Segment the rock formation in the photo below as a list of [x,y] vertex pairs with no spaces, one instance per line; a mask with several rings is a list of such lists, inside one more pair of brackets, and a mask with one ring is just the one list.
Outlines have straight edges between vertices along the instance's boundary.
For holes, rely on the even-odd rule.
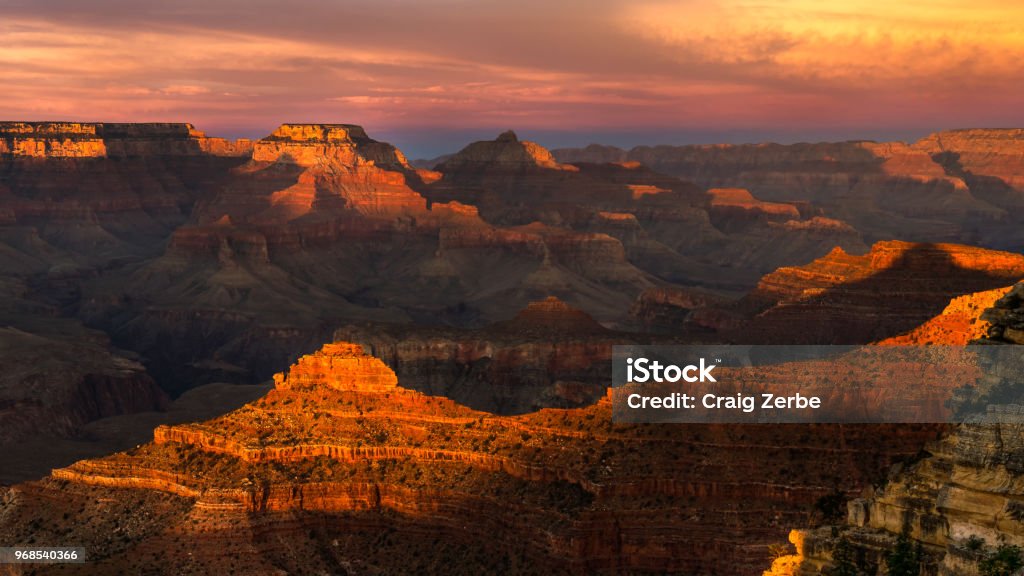
[[996,301],[981,315],[980,319],[990,324],[985,335],[984,341],[1012,344],[1024,344],[1024,294],[1024,284],[1017,284]]
[[967,294],[953,298],[940,314],[905,333],[882,340],[877,344],[884,345],[941,345],[962,346],[987,335],[991,325],[981,314],[991,307],[1010,290],[1010,286],[991,290]]
[[1024,276],[1024,255],[949,244],[917,244],[902,242],[879,242],[864,256],[851,255],[839,249],[805,266],[784,268],[764,277],[756,289],[743,299],[741,306],[757,315],[727,338],[750,342],[835,343],[860,343],[881,340],[916,327],[940,313],[952,296],[992,289],[1012,283]]
[[[94,418],[164,407],[166,396],[207,382],[258,382],[301,358],[268,397],[214,422],[160,428],[153,443],[111,458],[78,463],[43,481],[0,491],[0,540],[78,538],[100,553],[100,570],[134,572],[140,563],[200,573],[223,569],[224,550],[257,551],[233,556],[237,572],[434,570],[451,566],[469,573],[515,571],[749,573],[822,494],[859,491],[894,461],[917,452],[936,430],[922,427],[695,427],[663,429],[612,425],[603,393],[611,344],[690,341],[865,342],[896,336],[900,343],[976,337],[985,325],[969,318],[992,294],[954,297],[1005,286],[1024,277],[1021,256],[960,245],[881,242],[868,251],[864,237],[1014,245],[1018,230],[1013,132],[947,133],[914,145],[863,143],[655,148],[626,153],[606,148],[570,157],[521,140],[510,132],[469,146],[429,170],[414,169],[397,149],[354,125],[286,124],[258,142],[211,139],[187,124],[0,123],[0,338],[33,348],[33,370],[15,344],[1,351],[0,429],[9,443],[34,430],[73,437]],[[1018,339],[1015,311],[994,319],[991,338]],[[331,338],[361,343],[395,372],[350,345],[337,344],[303,357]],[[667,335],[626,334],[624,328]],[[82,521],[69,528],[63,514]]]
[[[940,132],[930,135],[914,144],[914,148],[928,153],[949,172],[960,176],[982,194],[991,194],[995,202],[1006,202],[1010,205],[1021,205],[1020,192],[1024,191],[1024,162],[1021,155],[1024,138],[1024,129],[967,129]],[[1006,194],[1008,188],[1018,194]]]
[[913,145],[903,143],[849,142],[781,145],[775,144],[663,146],[640,146],[619,153],[604,147],[556,150],[553,155],[562,162],[607,161],[636,161],[661,173],[670,174],[708,188],[742,188],[769,202],[808,202],[822,210],[824,216],[849,223],[870,241],[896,238],[921,242],[955,242],[970,238],[992,248],[1019,249],[1024,243],[1019,231],[1018,199],[994,189],[993,183],[956,164],[954,156],[964,149],[978,149],[979,166],[1002,166],[1004,171],[1014,169],[1015,132],[1009,131],[967,131],[973,138],[959,132],[941,133]]
[[[388,366],[351,344],[338,342],[300,359],[265,398],[209,422],[158,427],[153,442],[106,458],[76,463],[41,481],[14,486],[0,494],[0,539],[13,543],[75,540],[90,551],[90,564],[61,566],[64,574],[126,571],[183,574],[233,570],[249,574],[320,571],[485,573],[599,573],[650,572],[748,574],[763,560],[767,544],[785,535],[783,529],[807,513],[794,503],[812,500],[839,485],[845,489],[865,483],[872,471],[913,450],[935,431],[924,427],[675,427],[612,424],[608,400],[578,410],[549,409],[522,416],[498,417],[400,387]],[[564,308],[550,301],[524,315],[566,315]],[[881,437],[887,442],[884,453],[874,448]]]
[[46,436],[65,437],[73,435],[81,425],[103,417],[162,408],[168,399],[137,361],[111,352],[106,346],[102,335],[84,330],[72,334],[44,336],[4,326],[0,332],[0,447],[31,437]]
[[553,297],[529,304],[512,319],[471,330],[421,326],[349,325],[336,331],[333,339],[356,342],[388,364],[398,375],[404,387],[434,395],[447,397],[472,408],[498,414],[518,414],[550,407],[570,408],[590,405],[605,395],[613,345],[644,341],[646,337],[608,330],[585,313]]
[[[1019,405],[990,405],[985,414],[976,415],[942,439],[929,445],[919,458],[893,468],[885,485],[869,489],[848,503],[848,517],[845,527],[794,531],[791,541],[797,545],[797,554],[780,559],[765,576],[804,576],[824,574],[836,563],[836,547],[841,540],[853,550],[859,569],[865,574],[884,574],[885,564],[901,533],[923,547],[922,573],[943,576],[977,576],[981,565],[1002,547],[1024,545],[1024,530],[1021,523],[1022,472],[1018,456],[1024,441]],[[1024,303],[1024,285],[1018,284],[1010,290],[1001,290],[1002,295],[980,317],[990,323],[986,336],[972,343],[1012,345],[1021,343],[1016,330]],[[1019,373],[1001,375],[1010,379],[1010,385],[1019,386]],[[1008,554],[1018,554],[1013,548],[1006,548]],[[989,293],[980,298],[993,299]],[[997,365],[995,375],[1001,376]]]
[[113,123],[38,122],[0,122],[0,155],[44,159],[67,158],[130,158],[160,156],[197,156],[206,154],[222,156],[248,156],[253,148],[250,140],[229,141],[221,138],[210,138],[190,124],[158,123],[119,124]]

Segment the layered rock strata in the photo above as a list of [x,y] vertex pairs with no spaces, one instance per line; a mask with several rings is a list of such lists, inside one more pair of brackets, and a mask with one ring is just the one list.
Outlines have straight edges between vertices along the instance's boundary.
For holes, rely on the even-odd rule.
[[221,138],[211,138],[188,123],[135,123],[131,124],[59,122],[0,122],[0,155],[36,158],[118,158],[160,156],[187,156],[207,154],[227,156],[248,156],[252,150],[252,142],[245,139],[231,141]]
[[[796,575],[803,576],[826,574],[837,564],[836,547],[844,539],[863,574],[883,574],[886,570],[886,560],[895,548],[899,534],[904,534],[925,551],[921,563],[922,574],[945,576],[979,576],[984,562],[1002,547],[1024,546],[1024,525],[1021,521],[1024,504],[1024,473],[1019,456],[1024,445],[1024,428],[1020,423],[1024,414],[1020,405],[993,404],[946,437],[929,445],[919,458],[891,470],[887,482],[849,501],[845,527],[795,531],[791,539],[797,546],[797,554],[778,560],[766,576]],[[1024,285],[1016,284],[980,316],[989,323],[988,335],[971,343],[989,345],[1020,345],[1013,327],[1018,324],[1024,304]],[[1004,374],[997,364],[992,373],[1006,385],[1020,387],[1019,373]]]
[[850,223],[871,241],[893,238],[915,241],[961,241],[969,236],[992,248],[1018,249],[1024,239],[1019,232],[1019,175],[1012,173],[1019,165],[1020,130],[967,130],[936,133],[916,143],[859,141],[827,143],[663,146],[639,146],[627,151],[601,146],[553,151],[553,156],[563,162],[634,161],[708,188],[743,188],[768,201],[806,201],[825,211],[823,215]]
[[510,320],[495,323],[480,329],[460,330],[439,328],[374,325],[349,325],[334,332],[334,339],[357,342],[397,372],[403,386],[429,394],[447,397],[473,408],[499,414],[519,414],[547,407],[571,408],[590,405],[605,395],[607,376],[611,370],[612,345],[648,341],[644,336],[608,330],[585,313],[554,297],[530,304]]
[[[37,573],[147,572],[184,574],[234,569],[249,574],[320,571],[486,573],[692,573],[747,574],[762,561],[767,544],[785,535],[779,530],[806,514],[794,502],[813,500],[839,484],[847,489],[865,481],[865,474],[909,451],[934,431],[926,428],[680,427],[612,424],[608,400],[575,411],[550,409],[517,417],[495,416],[398,387],[394,373],[357,345],[338,342],[299,360],[266,397],[226,416],[203,423],[158,427],[153,442],[128,452],[55,470],[51,478],[6,489],[0,498],[0,536],[6,542],[74,540],[90,550],[88,566],[39,567]],[[889,441],[885,452],[860,448],[868,435]]]
[[914,328],[939,314],[952,296],[993,289],[1018,281],[1024,274],[1024,255],[949,244],[920,244],[891,241],[876,243],[866,255],[851,255],[839,249],[805,266],[783,268],[763,278],[756,289],[744,298],[740,306],[757,315],[729,338],[755,342],[830,343],[859,343],[880,340]]

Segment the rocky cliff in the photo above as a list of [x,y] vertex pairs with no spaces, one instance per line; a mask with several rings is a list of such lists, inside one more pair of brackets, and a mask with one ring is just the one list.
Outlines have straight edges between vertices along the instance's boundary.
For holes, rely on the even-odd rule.
[[[548,409],[522,416],[499,417],[400,387],[392,370],[351,343],[335,343],[299,360],[266,397],[226,416],[202,423],[159,427],[153,442],[124,453],[55,470],[51,478],[6,489],[0,498],[0,538],[13,543],[71,538],[89,548],[91,561],[78,570],[198,573],[232,569],[246,573],[338,571],[481,573],[748,573],[763,560],[767,544],[784,536],[785,527],[807,513],[797,502],[812,500],[839,486],[847,489],[865,482],[874,470],[911,451],[935,430],[921,427],[685,427],[618,425],[610,421],[610,402],[569,410]],[[864,448],[866,437],[885,438],[886,451]]]
[[120,124],[114,123],[39,122],[0,122],[0,155],[36,158],[117,158],[167,156],[196,156],[206,154],[229,156],[248,156],[252,150],[252,143],[248,140],[229,141],[222,138],[212,138],[194,128],[191,124],[157,123]]
[[1024,129],[966,129],[940,132],[931,135],[914,144],[914,148],[928,153],[950,173],[962,178],[983,198],[988,197],[993,203],[1020,206],[1024,199],[1021,194],[1024,190]]
[[66,437],[74,435],[82,424],[104,417],[135,412],[161,409],[168,399],[138,362],[111,352],[100,334],[83,331],[69,335],[47,337],[4,326],[0,332],[0,447],[31,437],[46,436]]
[[[1020,519],[1024,492],[1019,456],[1024,440],[1024,431],[1020,424],[1020,405],[989,405],[985,413],[976,415],[939,441],[930,444],[920,458],[892,469],[887,482],[848,502],[848,518],[844,527],[794,531],[791,540],[797,547],[797,554],[779,559],[766,576],[825,574],[845,556],[865,574],[885,574],[887,559],[898,544],[898,534],[921,546],[921,573],[942,576],[975,576],[984,573],[981,568],[999,554],[1024,566],[1024,557],[1018,548],[1024,544],[1024,531]],[[986,336],[971,342],[984,345],[1012,345],[1024,342],[1018,331],[1024,305],[1024,285],[1018,284],[998,298],[980,317],[989,324]],[[1019,386],[1019,373],[1001,373],[998,365],[993,373],[1013,386]],[[851,552],[840,555],[836,547],[845,545]]]
[[917,244],[902,242],[879,242],[865,255],[851,255],[839,249],[805,266],[783,268],[763,278],[756,289],[743,299],[740,306],[756,314],[747,324],[732,333],[731,338],[759,342],[856,343],[880,340],[914,328],[938,315],[953,296],[993,289],[1018,281],[1024,274],[1024,255],[949,244]]
[[905,333],[880,341],[879,345],[950,345],[961,346],[986,336],[991,325],[981,314],[990,308],[1012,288],[1008,286],[1000,288],[967,294],[953,298],[940,314]]
[[582,311],[572,307],[555,297],[531,303],[512,318],[477,329],[462,330],[427,327],[349,325],[334,332],[334,339],[356,342],[389,365],[398,375],[403,386],[429,394],[446,397],[473,408],[499,414],[519,414],[547,407],[571,408],[590,405],[605,395],[607,375],[611,369],[612,345],[646,340],[644,336],[608,330]]
[[[1024,239],[1018,231],[1020,196],[1003,190],[1014,177],[1019,131],[944,131],[912,145],[900,142],[879,143],[862,141],[826,143],[664,146],[639,146],[625,152],[598,146],[581,149],[556,150],[553,156],[563,162],[633,161],[709,188],[744,188],[766,201],[806,201],[823,210],[825,216],[849,223],[871,241],[896,238],[912,241],[963,241],[966,237],[996,249],[1020,248]],[[971,167],[958,163],[962,155]]]

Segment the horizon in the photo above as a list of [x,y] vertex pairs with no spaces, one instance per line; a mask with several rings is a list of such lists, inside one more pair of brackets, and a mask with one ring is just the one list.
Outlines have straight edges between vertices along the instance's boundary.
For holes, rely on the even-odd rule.
[[1018,95],[1024,91],[1024,61],[1021,57],[1024,6],[1002,0],[979,0],[966,7],[940,0],[905,3],[788,0],[582,1],[524,3],[388,0],[371,7],[351,2],[306,1],[283,10],[267,0],[218,2],[184,0],[169,6],[102,0],[86,4],[64,0],[8,3],[0,9],[2,118],[55,117],[190,121],[214,135],[253,137],[273,127],[273,118],[306,117],[360,124],[419,158],[452,152],[453,145],[511,127],[553,148],[597,141],[611,145],[823,141],[842,139],[912,140],[943,126],[1024,126]]
[[[653,134],[524,130],[514,127],[483,128],[442,132],[416,130],[376,130],[372,127],[352,122],[318,122],[314,121],[294,122],[277,122],[265,130],[252,129],[219,133],[192,121],[156,120],[145,119],[126,121],[64,119],[0,119],[0,123],[17,122],[36,123],[125,124],[189,124],[208,136],[233,140],[243,139],[258,140],[271,134],[277,127],[288,124],[356,125],[364,129],[372,139],[394,145],[412,161],[432,160],[445,155],[456,153],[473,142],[492,140],[506,130],[513,130],[520,140],[532,141],[550,150],[565,148],[584,148],[590,145],[610,146],[628,151],[634,147],[728,145],[734,146],[772,144],[786,145],[849,142],[901,142],[909,145],[935,133],[968,130],[1018,130],[1023,128],[1015,126],[971,126],[899,131],[876,131],[862,135],[845,135],[841,133],[825,131],[813,133],[781,134],[758,134],[752,131],[720,132],[679,131]],[[643,140],[651,136],[654,140]]]

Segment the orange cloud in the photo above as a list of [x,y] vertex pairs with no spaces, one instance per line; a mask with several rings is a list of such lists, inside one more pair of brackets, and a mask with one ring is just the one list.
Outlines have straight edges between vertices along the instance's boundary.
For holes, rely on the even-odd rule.
[[360,122],[375,130],[512,127],[537,130],[666,132],[755,130],[767,134],[838,130],[854,137],[897,128],[913,131],[968,125],[1024,124],[1018,100],[1024,86],[1024,6],[1015,2],[930,0],[848,2],[844,0],[537,0],[476,2],[384,0],[371,7],[362,3],[306,1],[283,8],[268,0],[226,1],[180,0],[173,5],[105,0],[87,3],[55,0],[0,7],[0,116],[25,119],[190,120],[209,131],[258,135],[282,121],[310,120]]

